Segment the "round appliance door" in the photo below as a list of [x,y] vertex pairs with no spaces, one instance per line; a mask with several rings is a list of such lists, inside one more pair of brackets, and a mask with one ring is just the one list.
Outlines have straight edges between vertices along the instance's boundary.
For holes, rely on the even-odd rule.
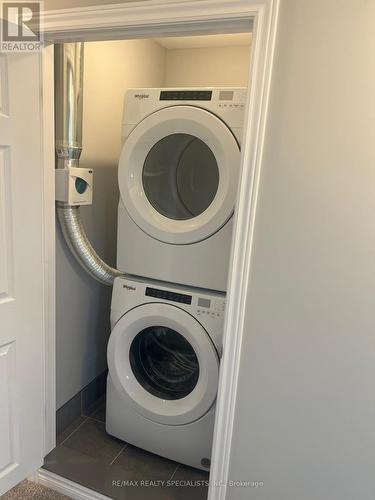
[[205,414],[212,406],[216,398],[219,373],[219,360],[215,348],[206,331],[198,321],[181,309],[172,305],[153,303],[139,306],[131,310],[122,317],[115,326],[111,334],[108,346],[108,362],[110,376],[119,394],[127,397],[130,403],[139,414],[153,421],[170,425],[180,425],[195,421]]
[[190,244],[206,239],[216,232],[226,223],[233,213],[236,196],[240,162],[240,150],[237,142],[231,131],[221,120],[211,113],[197,107],[180,105],[162,109],[148,116],[135,127],[125,142],[120,156],[119,169],[119,185],[121,198],[131,218],[142,230],[154,238],[167,243],[178,244]]

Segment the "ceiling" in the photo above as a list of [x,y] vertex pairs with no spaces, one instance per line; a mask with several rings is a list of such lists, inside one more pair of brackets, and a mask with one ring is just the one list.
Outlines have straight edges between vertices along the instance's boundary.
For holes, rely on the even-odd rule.
[[198,48],[217,47],[240,46],[248,46],[251,42],[251,33],[238,33],[234,34],[207,35],[201,36],[190,36],[174,37],[156,38],[155,41],[164,48],[171,49],[183,49]]

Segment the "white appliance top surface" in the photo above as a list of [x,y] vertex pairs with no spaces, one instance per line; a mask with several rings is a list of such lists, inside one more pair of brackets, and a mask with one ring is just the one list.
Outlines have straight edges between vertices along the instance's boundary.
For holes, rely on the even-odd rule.
[[[116,278],[119,280],[121,280],[122,284],[126,284],[137,283],[143,286],[144,289],[149,286],[150,287],[163,288],[180,293],[190,294],[190,295],[198,297],[203,295],[208,296],[215,298],[220,298],[224,300],[226,299],[226,293],[220,291],[212,290],[184,285],[180,285],[175,283],[166,282],[143,277],[127,274],[123,277]],[[144,301],[148,303],[148,300]]]

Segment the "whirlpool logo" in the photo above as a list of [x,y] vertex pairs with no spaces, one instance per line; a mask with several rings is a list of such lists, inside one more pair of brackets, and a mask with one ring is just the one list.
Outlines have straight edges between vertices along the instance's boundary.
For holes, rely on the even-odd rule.
[[136,289],[136,287],[127,285],[123,285],[123,288],[129,291],[135,291]]
[[134,97],[139,100],[141,100],[149,98],[149,94],[143,93],[141,94],[135,94]]

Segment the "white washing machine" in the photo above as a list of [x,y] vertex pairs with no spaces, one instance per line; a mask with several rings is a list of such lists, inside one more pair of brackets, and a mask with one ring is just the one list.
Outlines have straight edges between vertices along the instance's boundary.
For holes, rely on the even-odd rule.
[[206,89],[134,89],[127,92],[125,99],[122,132],[123,145],[119,162],[119,178],[120,198],[118,217],[118,234],[117,267],[127,273],[175,283],[222,291],[226,291],[232,232],[232,217],[235,205],[240,167],[240,151],[246,94],[246,88]]
[[115,279],[112,299],[111,314],[112,330],[108,346],[108,366],[106,428],[108,433],[129,443],[159,455],[193,467],[209,470],[219,373],[219,359],[221,350],[225,303],[225,294],[197,290],[126,277]]

